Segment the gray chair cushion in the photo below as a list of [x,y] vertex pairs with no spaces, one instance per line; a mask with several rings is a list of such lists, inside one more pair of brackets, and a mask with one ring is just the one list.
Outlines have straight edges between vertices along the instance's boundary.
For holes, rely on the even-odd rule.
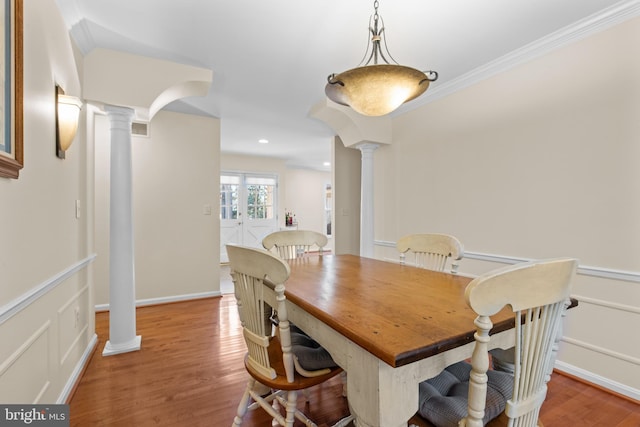
[[515,348],[512,348],[504,350],[506,349],[497,348],[489,351],[492,357],[492,361],[493,369],[499,371],[507,372],[513,374],[515,369]]
[[312,371],[327,368],[332,368],[337,367],[330,354],[314,340],[297,328],[292,327],[291,332],[292,352],[297,356],[299,364],[306,370]]
[[[419,384],[419,414],[437,427],[457,427],[460,420],[467,416],[467,400],[471,365],[466,362],[460,362],[448,367],[437,376]],[[513,389],[513,376],[507,373],[489,370],[488,374],[487,401],[483,420],[485,424],[500,415],[505,409],[506,401],[512,397]]]

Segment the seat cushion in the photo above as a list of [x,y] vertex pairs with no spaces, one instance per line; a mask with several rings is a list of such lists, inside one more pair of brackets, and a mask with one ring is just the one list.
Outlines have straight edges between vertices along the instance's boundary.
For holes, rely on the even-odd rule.
[[330,354],[314,340],[297,328],[294,330],[292,327],[291,334],[292,352],[297,356],[300,366],[306,370],[312,371],[327,368],[334,368],[338,366],[333,360]]
[[[471,365],[466,362],[460,362],[448,367],[435,377],[420,383],[419,388],[419,414],[437,427],[457,427],[459,421],[467,415],[467,400]],[[489,370],[487,374],[488,378],[487,391],[487,399],[484,420],[484,424],[495,418],[503,412],[506,405],[506,401],[512,397],[513,387],[513,376],[507,373]]]
[[515,350],[513,347],[509,349],[504,349],[498,348],[488,351],[491,355],[493,368],[494,370],[506,372],[513,374],[515,369]]

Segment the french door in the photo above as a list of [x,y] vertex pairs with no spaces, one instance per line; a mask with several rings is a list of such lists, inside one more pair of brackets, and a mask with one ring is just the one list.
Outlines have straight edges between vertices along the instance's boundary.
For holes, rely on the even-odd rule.
[[272,175],[229,173],[222,173],[220,180],[220,262],[224,263],[228,262],[228,256],[226,250],[226,244],[231,243],[260,248],[263,237],[277,230],[277,177]]

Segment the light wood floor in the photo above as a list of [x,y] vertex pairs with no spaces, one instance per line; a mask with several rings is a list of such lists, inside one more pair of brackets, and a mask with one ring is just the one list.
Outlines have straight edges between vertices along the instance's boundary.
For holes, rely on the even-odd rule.
[[[137,312],[137,333],[142,335],[142,347],[140,351],[105,357],[101,355],[108,333],[108,313],[96,313],[96,330],[99,340],[96,350],[70,401],[71,426],[186,426],[230,426],[247,379],[242,360],[245,352],[233,294],[221,297],[139,308]],[[541,417],[546,427],[563,427],[577,425],[589,427],[640,427],[640,405],[589,386],[563,375],[554,374]],[[348,413],[345,399],[341,397],[341,384],[338,377],[311,391],[311,404],[305,409],[320,426],[330,425]],[[269,427],[272,423],[263,411],[257,410],[245,416],[244,426]]]

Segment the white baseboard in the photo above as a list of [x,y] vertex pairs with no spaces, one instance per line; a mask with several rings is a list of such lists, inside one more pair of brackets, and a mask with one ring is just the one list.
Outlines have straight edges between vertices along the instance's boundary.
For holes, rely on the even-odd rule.
[[600,376],[588,371],[560,361],[556,361],[555,368],[559,371],[566,373],[584,380],[590,383],[597,385],[614,392],[628,397],[636,401],[640,402],[640,390],[636,389],[630,387]]
[[[222,295],[220,291],[212,291],[214,292],[209,292],[189,294],[177,295],[172,296],[155,298],[136,300],[136,307],[140,307],[144,306],[161,304],[191,300],[207,298],[220,296]],[[109,304],[96,304],[95,307],[95,311],[109,311]]]
[[90,341],[81,358],[76,365],[76,366],[66,383],[62,391],[57,400],[56,404],[63,404],[67,402],[77,382],[80,381],[81,376],[91,357],[98,341],[97,334],[94,333]]

